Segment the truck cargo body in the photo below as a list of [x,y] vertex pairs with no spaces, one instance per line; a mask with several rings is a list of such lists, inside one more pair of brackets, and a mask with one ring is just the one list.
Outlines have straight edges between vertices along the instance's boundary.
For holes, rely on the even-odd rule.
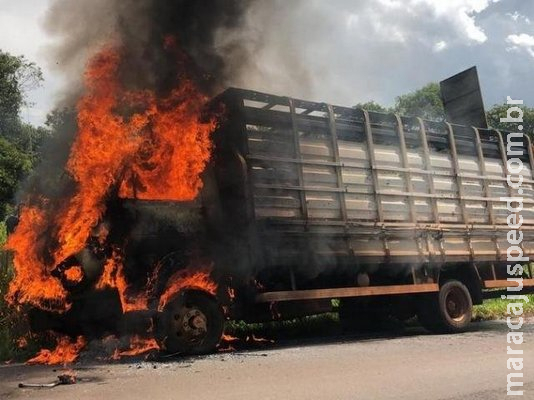
[[[506,287],[507,236],[509,212],[506,197],[523,198],[521,247],[524,257],[529,256],[534,249],[533,157],[529,137],[514,138],[513,150],[521,150],[523,183],[520,192],[507,184],[507,133],[415,118],[368,112],[363,110],[297,100],[232,88],[219,97],[225,104],[227,119],[215,136],[214,173],[218,193],[215,197],[220,204],[216,225],[225,249],[225,261],[234,272],[250,271],[267,277],[262,286],[275,276],[288,276],[284,281],[271,286],[268,294],[260,294],[256,301],[275,301],[350,296],[433,292],[439,290],[440,271],[462,267],[476,275],[481,288]],[[532,284],[532,276],[527,270],[525,285]],[[364,274],[364,287],[356,281]],[[415,287],[396,287],[407,283]]]

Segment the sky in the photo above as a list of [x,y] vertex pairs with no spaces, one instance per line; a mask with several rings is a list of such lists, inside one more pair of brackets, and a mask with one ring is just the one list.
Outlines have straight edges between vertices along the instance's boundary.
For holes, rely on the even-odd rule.
[[42,68],[45,81],[43,86],[29,93],[28,98],[29,103],[34,105],[23,110],[22,117],[27,121],[37,124],[42,124],[48,111],[54,107],[56,97],[62,86],[61,72],[52,69],[53,63],[47,56],[47,48],[53,41],[46,33],[43,27],[45,14],[49,4],[49,0],[0,0],[0,49],[14,55],[24,55],[27,59],[36,63]]
[[[251,67],[231,85],[347,106],[372,100],[391,106],[396,96],[412,91],[431,81],[439,81],[474,65],[478,67],[486,107],[503,102],[507,96],[524,100],[527,105],[534,106],[534,2],[524,0],[264,0],[258,2],[248,13],[246,26],[242,38],[252,57]],[[16,55],[23,55],[43,68],[45,81],[42,87],[30,93],[28,99],[33,105],[23,111],[23,119],[35,124],[43,124],[46,115],[55,105],[66,84],[60,65],[52,57],[50,47],[59,40],[51,36],[43,26],[50,0],[0,0],[0,49]],[[47,22],[53,23],[53,15]]]

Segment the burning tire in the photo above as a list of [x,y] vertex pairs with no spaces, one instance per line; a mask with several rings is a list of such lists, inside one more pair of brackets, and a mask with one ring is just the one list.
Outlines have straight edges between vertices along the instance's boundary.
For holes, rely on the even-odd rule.
[[160,329],[160,335],[163,346],[168,353],[187,354],[205,354],[214,352],[222,337],[224,328],[224,312],[214,297],[199,291],[189,291],[183,293],[167,305],[163,312]]
[[451,280],[445,283],[440,289],[440,293],[429,296],[427,300],[421,303],[421,307],[418,313],[418,318],[422,326],[434,333],[457,333],[464,332],[467,328],[472,318],[472,299],[469,290],[461,281]]

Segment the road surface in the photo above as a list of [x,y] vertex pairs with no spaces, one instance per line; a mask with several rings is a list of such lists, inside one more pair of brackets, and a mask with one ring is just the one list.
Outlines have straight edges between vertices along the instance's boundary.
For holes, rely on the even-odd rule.
[[[342,337],[317,339],[313,341],[281,343],[259,350],[224,353],[198,358],[180,359],[164,362],[134,362],[115,364],[82,364],[75,367],[80,381],[76,385],[60,386],[50,389],[18,389],[18,382],[46,382],[54,379],[57,374],[53,367],[13,365],[0,367],[0,399],[31,399],[48,400],[107,399],[152,400],[166,399],[233,400],[244,399],[311,400],[315,399],[432,400],[494,400],[507,398],[506,393],[506,338],[507,328],[504,322],[495,321],[473,325],[474,331],[459,335],[428,335],[418,328],[396,337]],[[524,329],[527,342],[522,347],[525,352],[525,395],[521,399],[534,399],[534,344],[531,339],[534,332],[534,323],[529,323]]]

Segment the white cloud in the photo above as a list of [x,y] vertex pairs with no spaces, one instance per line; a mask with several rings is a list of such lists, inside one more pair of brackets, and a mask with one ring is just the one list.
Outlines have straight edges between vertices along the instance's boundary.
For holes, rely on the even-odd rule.
[[399,0],[378,0],[378,2],[382,5],[387,8],[394,9],[399,9],[404,7],[404,2],[403,2]]
[[523,33],[519,35],[509,35],[507,39],[508,42],[521,47],[533,47],[534,45],[534,36],[529,35],[524,33]]
[[531,21],[528,17],[521,14],[517,11],[512,12],[514,13],[506,13],[506,16],[510,17],[514,22],[517,22],[522,21],[528,25],[532,24],[531,23]]
[[[406,43],[412,41],[422,42],[435,51],[441,51],[447,46],[455,44],[480,44],[485,42],[489,39],[483,29],[477,23],[476,19],[478,14],[500,0],[403,0],[374,0],[361,3],[356,7],[348,6],[347,21],[348,28],[354,31],[363,30],[362,25],[375,34],[373,39],[379,39],[385,42],[400,43]],[[435,38],[422,35],[423,31],[427,32],[433,28],[438,31]]]
[[425,42],[433,49],[439,51],[444,49],[440,45],[436,48],[435,43],[443,40],[439,38],[425,38],[420,35],[420,31],[432,23],[436,28],[445,32],[449,39],[447,43],[480,44],[485,42],[489,39],[483,29],[477,23],[476,19],[478,14],[500,0],[407,0],[403,1],[395,0],[376,0],[373,4],[366,1],[350,12],[348,19],[348,28],[355,29],[366,21],[360,16],[365,14],[365,19],[378,38],[391,42],[404,43],[410,40],[415,40]]
[[440,52],[444,50],[448,47],[448,45],[446,41],[441,40],[441,41],[436,42],[433,47],[433,51],[437,53],[438,52]]
[[476,24],[476,14],[480,13],[489,7],[491,3],[495,3],[500,0],[449,0],[445,1],[441,0],[409,0],[412,5],[426,5],[432,9],[436,17],[448,20],[456,30],[468,40],[478,43],[486,43],[487,37],[483,29]]
[[512,45],[508,50],[517,51],[525,50],[534,58],[534,36],[523,33],[518,35],[512,34],[507,37],[506,42]]

